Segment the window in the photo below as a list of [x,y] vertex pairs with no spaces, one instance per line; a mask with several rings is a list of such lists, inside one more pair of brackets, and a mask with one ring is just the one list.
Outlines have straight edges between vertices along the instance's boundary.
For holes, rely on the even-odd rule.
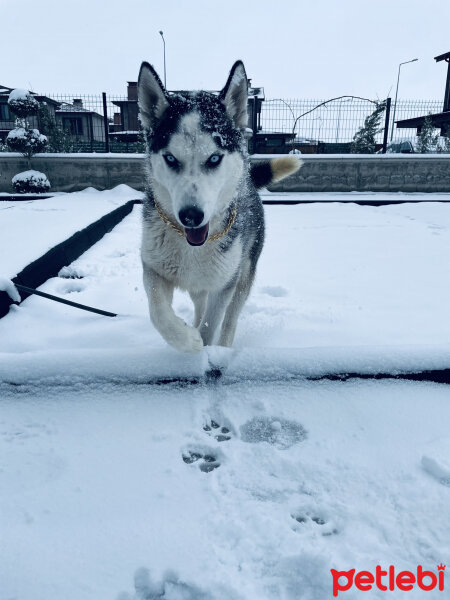
[[269,147],[280,147],[284,145],[284,139],[282,138],[268,138],[266,142],[266,145]]
[[13,120],[13,116],[9,110],[9,108],[7,104],[0,104],[0,121],[11,121]]
[[63,117],[62,122],[63,120],[63,129],[70,131],[71,135],[78,136],[83,135],[83,119],[80,117]]

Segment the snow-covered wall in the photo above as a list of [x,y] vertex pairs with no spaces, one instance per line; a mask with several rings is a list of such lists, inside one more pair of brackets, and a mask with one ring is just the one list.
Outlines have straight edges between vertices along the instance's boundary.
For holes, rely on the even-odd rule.
[[[450,192],[450,154],[406,155],[345,155],[303,155],[304,165],[300,171],[272,187],[271,191],[328,192],[366,191],[443,192]],[[77,191],[91,186],[101,190],[111,188],[120,184],[126,184],[141,191],[144,186],[144,154],[40,154],[32,158],[32,168],[46,173],[52,184],[52,191]],[[11,178],[16,174],[28,168],[26,160],[17,153],[0,153],[0,192],[11,192]],[[268,155],[254,155],[251,160],[267,159]]]
[[[82,190],[89,186],[100,190],[109,189],[124,183],[135,189],[142,190],[144,181],[144,154],[83,154],[58,154],[42,153],[32,158],[31,167],[46,174],[51,183],[51,191],[62,191],[69,192]],[[0,153],[0,192],[12,192],[11,179],[17,173],[28,169],[27,160],[17,153]]]
[[344,155],[303,155],[304,165],[297,173],[271,187],[271,191],[295,192],[339,192],[362,191],[397,192],[450,192],[450,154],[408,154],[364,155],[342,154]]

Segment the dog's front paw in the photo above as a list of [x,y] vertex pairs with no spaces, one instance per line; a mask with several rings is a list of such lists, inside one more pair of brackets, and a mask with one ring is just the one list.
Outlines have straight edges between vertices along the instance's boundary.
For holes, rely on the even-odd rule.
[[196,353],[200,352],[203,348],[203,341],[201,336],[198,330],[192,327],[187,325],[183,321],[183,326],[178,333],[171,341],[172,346],[181,352],[190,353]]

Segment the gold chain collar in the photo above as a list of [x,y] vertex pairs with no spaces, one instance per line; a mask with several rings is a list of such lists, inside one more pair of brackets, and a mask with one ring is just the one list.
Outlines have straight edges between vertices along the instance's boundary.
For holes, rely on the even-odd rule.
[[[230,210],[230,215],[228,223],[223,232],[215,234],[207,238],[207,242],[215,241],[221,238],[227,234],[231,228],[235,221],[237,214],[237,209],[235,205],[233,205]],[[183,237],[185,236],[184,230],[179,226],[171,221],[163,211],[155,199],[153,199],[156,209],[162,221],[168,225],[179,235]]]

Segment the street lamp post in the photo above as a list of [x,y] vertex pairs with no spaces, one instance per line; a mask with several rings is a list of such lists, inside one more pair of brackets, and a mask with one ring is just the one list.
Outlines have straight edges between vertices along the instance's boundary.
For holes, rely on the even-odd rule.
[[391,142],[392,142],[394,130],[395,121],[395,117],[397,102],[399,84],[400,72],[401,66],[409,63],[418,61],[418,58],[416,58],[411,60],[400,63],[398,69],[398,75],[394,105],[393,116],[391,134]]
[[165,89],[167,89],[166,82],[166,50],[165,41],[163,33],[163,31],[159,31],[159,33],[161,36],[163,41],[164,55],[164,85]]

